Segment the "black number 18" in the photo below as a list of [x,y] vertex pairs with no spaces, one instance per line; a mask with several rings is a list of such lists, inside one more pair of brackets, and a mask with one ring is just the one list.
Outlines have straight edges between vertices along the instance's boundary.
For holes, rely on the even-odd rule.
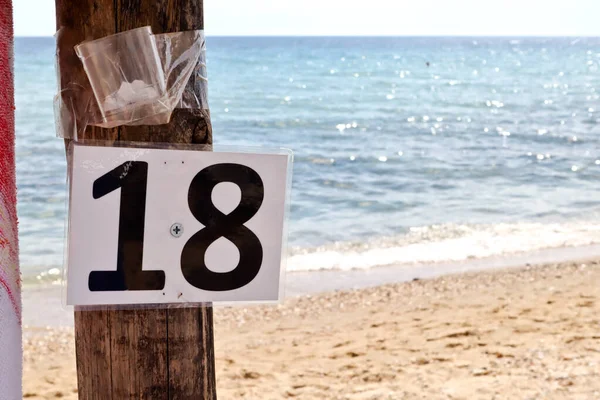
[[[258,212],[264,197],[264,187],[260,176],[251,168],[238,164],[217,164],[208,167],[199,172],[191,182],[188,193],[188,205],[195,218],[206,226],[193,235],[184,246],[181,256],[181,268],[184,278],[192,285],[200,289],[212,291],[224,291],[233,290],[245,286],[255,278],[261,267],[263,256],[262,245],[254,233],[244,225],[248,221]],[[119,188],[121,188],[117,258],[117,271],[92,271],[89,276],[89,291],[163,290],[165,285],[165,271],[142,271],[148,163],[129,160],[97,179],[93,185],[93,198],[98,199]],[[220,237],[224,237],[231,241],[239,250],[240,260],[235,269],[225,273],[218,273],[209,270],[205,263],[205,254],[209,246]],[[226,215],[220,212],[212,202],[211,194],[215,186],[222,182],[232,182],[239,186],[242,195],[240,203],[232,212]]]

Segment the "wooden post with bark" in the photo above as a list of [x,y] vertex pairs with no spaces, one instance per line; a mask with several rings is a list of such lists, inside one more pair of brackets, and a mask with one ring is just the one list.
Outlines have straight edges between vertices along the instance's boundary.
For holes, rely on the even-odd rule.
[[[79,398],[84,400],[161,399],[216,399],[212,307],[195,308],[113,310],[105,308],[94,311],[75,311],[75,333]],[[203,0],[55,0],[57,27],[60,31],[57,42],[60,84],[63,89],[71,82],[90,90],[86,75],[73,47],[84,40],[95,39],[139,27],[150,25],[154,33],[172,32],[203,29]],[[109,129],[87,127],[83,138],[113,141],[127,141],[212,144],[212,133],[208,111],[197,109],[175,109],[169,125],[124,127]],[[197,77],[192,76],[190,84],[199,89],[195,84]]]

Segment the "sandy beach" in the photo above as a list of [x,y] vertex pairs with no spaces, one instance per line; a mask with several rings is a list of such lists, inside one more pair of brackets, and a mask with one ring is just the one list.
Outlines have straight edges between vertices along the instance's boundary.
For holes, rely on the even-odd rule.
[[[222,399],[595,399],[600,396],[600,261],[580,261],[456,275],[358,290],[342,291],[288,299],[281,306],[259,306],[247,308],[219,308],[215,310],[215,323],[218,396]],[[29,328],[25,332],[24,398],[32,399],[77,398],[72,328]]]

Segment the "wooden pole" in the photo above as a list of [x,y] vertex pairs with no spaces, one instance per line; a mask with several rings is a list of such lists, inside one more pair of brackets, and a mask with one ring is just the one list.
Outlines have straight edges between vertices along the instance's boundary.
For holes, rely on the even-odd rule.
[[[104,400],[139,399],[216,399],[212,307],[199,308],[114,310],[75,311],[75,334],[79,398]],[[72,47],[84,40],[94,39],[150,24],[154,33],[203,29],[203,0],[55,0],[56,6],[58,59],[60,86],[66,89],[68,82],[77,83],[89,89],[89,85],[81,64]],[[112,141],[128,141],[212,144],[212,132],[208,110],[176,109],[169,125],[126,127],[107,129],[87,127],[84,138]],[[191,82],[195,89],[199,88],[193,75]]]

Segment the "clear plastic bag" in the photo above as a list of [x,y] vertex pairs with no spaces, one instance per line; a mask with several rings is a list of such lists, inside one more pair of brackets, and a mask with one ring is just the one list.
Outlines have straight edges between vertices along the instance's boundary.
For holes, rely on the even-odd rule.
[[206,86],[205,41],[203,31],[190,31],[153,35],[149,26],[78,44],[75,49],[83,65],[89,82],[69,82],[55,98],[55,112],[58,137],[75,139],[90,125],[105,128],[112,128],[123,125],[159,125],[168,123],[175,108],[207,109]]

